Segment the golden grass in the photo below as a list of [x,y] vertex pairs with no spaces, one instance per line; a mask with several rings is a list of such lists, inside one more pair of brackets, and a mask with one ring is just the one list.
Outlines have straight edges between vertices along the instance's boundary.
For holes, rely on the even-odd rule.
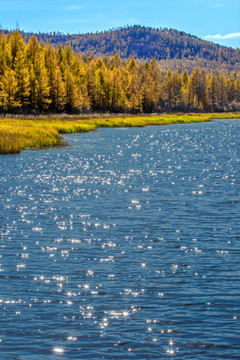
[[31,121],[18,120],[10,119],[0,120],[0,154],[10,154],[17,153],[24,149],[29,148],[41,148],[53,146],[60,145],[62,141],[62,139],[57,130],[52,127],[46,127],[43,123],[39,124],[35,124]]
[[211,119],[223,119],[240,118],[240,113],[224,113],[222,114],[170,114],[154,115],[132,116],[106,116],[100,117],[94,116],[90,118],[73,116],[66,116],[63,118],[50,117],[38,119],[36,118],[28,119],[12,119],[8,118],[0,119],[0,154],[11,154],[18,153],[22,150],[28,148],[41,148],[57,146],[63,144],[63,140],[60,134],[83,132],[91,131],[99,127],[140,127],[150,125],[164,125],[182,123],[191,123],[211,121]]

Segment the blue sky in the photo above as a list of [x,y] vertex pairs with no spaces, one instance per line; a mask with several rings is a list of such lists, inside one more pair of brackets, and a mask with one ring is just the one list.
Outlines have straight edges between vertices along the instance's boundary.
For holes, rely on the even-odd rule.
[[121,0],[117,1],[111,0],[6,0],[0,0],[0,23],[3,29],[15,29],[17,22],[21,30],[27,31],[38,32],[60,31],[66,33],[82,33],[99,31],[126,25],[132,25],[137,24],[146,26],[174,28],[223,45],[235,47],[240,47],[240,0],[234,0]]

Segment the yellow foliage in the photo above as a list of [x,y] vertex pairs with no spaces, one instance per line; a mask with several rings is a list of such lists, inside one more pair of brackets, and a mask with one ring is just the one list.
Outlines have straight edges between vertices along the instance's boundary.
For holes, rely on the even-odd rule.
[[140,116],[102,117],[82,118],[76,117],[68,119],[55,119],[51,118],[33,119],[30,120],[26,119],[7,119],[5,118],[0,120],[0,154],[10,154],[17,153],[26,148],[42,148],[63,145],[62,137],[58,134],[67,133],[87,132],[94,130],[99,127],[135,127],[151,125],[164,125],[180,123],[189,123],[210,121],[211,119],[222,118],[240,118],[240,113],[230,113],[226,114],[170,114],[156,115]]

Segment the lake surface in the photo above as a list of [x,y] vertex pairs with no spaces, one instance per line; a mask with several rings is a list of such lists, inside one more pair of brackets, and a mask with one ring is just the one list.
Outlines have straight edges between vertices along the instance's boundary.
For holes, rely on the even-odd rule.
[[30,360],[61,359],[199,359],[239,359],[240,349],[240,131],[240,120],[218,120],[210,123],[139,128],[101,129],[90,133],[65,136],[71,147],[34,151],[25,151],[18,155],[0,156],[0,265],[0,359]]

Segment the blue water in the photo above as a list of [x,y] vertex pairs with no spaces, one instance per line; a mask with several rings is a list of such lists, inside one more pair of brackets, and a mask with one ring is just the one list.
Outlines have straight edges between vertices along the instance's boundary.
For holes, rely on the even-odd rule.
[[218,120],[211,123],[140,128],[102,129],[86,134],[78,134],[65,136],[72,146],[38,151],[25,151],[18,155],[0,157],[0,330],[0,359],[30,360],[61,359],[199,359],[240,359],[240,353],[240,167],[240,120]]

